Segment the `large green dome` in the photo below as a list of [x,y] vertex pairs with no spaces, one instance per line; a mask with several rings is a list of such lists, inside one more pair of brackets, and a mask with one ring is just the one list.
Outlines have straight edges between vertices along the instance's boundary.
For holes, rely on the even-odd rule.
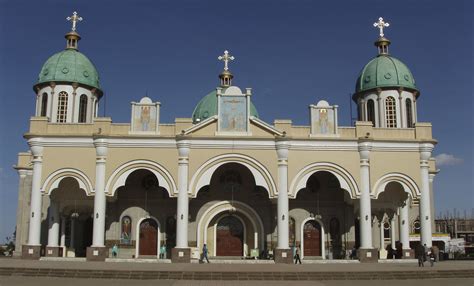
[[356,93],[378,88],[391,87],[401,87],[418,91],[412,74],[406,65],[399,60],[388,55],[381,54],[369,62],[362,70],[357,80],[356,87]]
[[39,75],[36,85],[48,82],[72,82],[86,85],[100,90],[99,77],[97,70],[93,64],[86,56],[75,49],[67,49],[55,54],[48,59],[43,66]]
[[[197,123],[215,115],[217,115],[217,96],[216,91],[212,91],[212,92],[205,96],[196,106],[192,115],[193,123]],[[251,101],[250,104],[250,115],[253,116],[258,117],[258,113],[255,107]]]

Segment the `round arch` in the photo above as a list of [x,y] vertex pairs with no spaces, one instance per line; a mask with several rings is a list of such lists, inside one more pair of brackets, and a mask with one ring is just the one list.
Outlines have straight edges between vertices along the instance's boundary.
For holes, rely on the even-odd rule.
[[[228,214],[222,213],[220,213],[214,225],[214,235],[213,239],[214,243],[213,242],[214,247],[213,251],[214,256],[217,256],[217,226],[222,219],[228,216]],[[246,239],[247,233],[247,228],[245,222],[239,215],[235,215],[235,217],[239,220],[242,225],[243,229],[243,239],[242,244],[243,242],[242,252],[243,250],[242,256],[245,256],[246,249],[246,245],[248,247]],[[258,248],[258,246],[256,241],[254,241],[254,248]],[[205,233],[204,231],[205,235],[207,232],[206,230],[208,226],[205,226]],[[203,240],[207,242],[207,237]],[[252,223],[252,224],[254,228],[254,224]]]
[[206,230],[208,227],[212,219],[222,213],[230,210],[235,211],[244,216],[250,221],[255,232],[254,237],[254,248],[257,248],[258,245],[261,251],[264,249],[264,227],[263,222],[257,212],[247,204],[241,202],[235,201],[231,203],[230,201],[221,201],[207,208],[207,209],[200,217],[198,221],[197,228],[197,245],[200,249],[205,240],[207,242],[207,234]]
[[356,199],[359,194],[359,190],[355,181],[351,174],[343,168],[335,164],[327,162],[318,162],[307,166],[300,170],[294,178],[291,183],[289,191],[289,197],[296,198],[297,194],[301,189],[305,188],[308,180],[310,176],[317,172],[325,171],[330,173],[335,176],[338,180],[341,188],[348,192],[351,198],[352,199]]
[[301,239],[300,246],[301,252],[300,254],[301,258],[304,258],[304,226],[307,222],[312,220],[318,223],[321,227],[321,251],[322,259],[326,259],[325,250],[325,233],[324,226],[323,222],[319,219],[314,217],[309,217],[302,221],[300,228],[300,241]]
[[162,166],[155,162],[147,160],[135,160],[126,163],[118,167],[112,174],[107,182],[105,189],[106,194],[110,196],[114,196],[117,189],[125,185],[126,180],[131,173],[137,170],[142,169],[148,170],[154,174],[158,180],[160,186],[166,189],[170,197],[177,193],[177,188],[175,183],[170,173]]
[[406,193],[413,198],[417,198],[420,196],[420,192],[416,184],[413,179],[406,175],[399,173],[388,173],[377,180],[374,185],[373,194],[373,199],[378,199],[379,196],[383,191],[384,193],[386,185],[392,182],[396,182],[400,184],[403,188]]
[[69,168],[61,169],[57,170],[49,175],[46,179],[40,191],[47,195],[50,195],[52,190],[58,188],[60,182],[64,179],[69,177],[75,179],[79,185],[80,189],[84,190],[87,196],[93,196],[94,192],[92,184],[89,178],[82,171],[75,169]]
[[189,186],[192,196],[196,197],[200,189],[205,186],[210,184],[211,178],[214,172],[221,166],[228,163],[235,163],[243,165],[250,170],[255,180],[256,185],[263,187],[266,189],[270,198],[275,197],[277,188],[275,183],[270,173],[265,166],[256,160],[248,156],[240,154],[225,154],[212,158],[203,164],[193,175]]
[[161,245],[161,226],[159,221],[156,217],[152,216],[141,217],[137,222],[136,229],[136,242],[135,257],[139,259],[139,254],[140,234],[140,227],[141,223],[145,220],[150,219],[154,220],[157,224],[158,227],[157,232],[157,253],[156,255],[158,259],[159,257],[159,253]]

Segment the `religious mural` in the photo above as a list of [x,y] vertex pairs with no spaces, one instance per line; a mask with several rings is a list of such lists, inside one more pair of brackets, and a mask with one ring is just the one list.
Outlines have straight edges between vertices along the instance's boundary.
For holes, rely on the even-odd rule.
[[121,227],[121,234],[120,243],[123,244],[131,244],[131,219],[129,216],[125,216],[122,218]]
[[220,130],[222,132],[247,132],[247,98],[240,96],[226,96],[221,98],[222,100],[219,112]]
[[313,109],[312,112],[313,125],[315,129],[314,128],[314,133],[323,134],[334,134],[334,110],[330,109],[322,108],[318,109]]
[[144,105],[142,106],[136,106],[135,109],[134,127],[133,128],[134,131],[155,131],[156,127],[156,123],[154,119],[156,118],[156,106],[150,106]]

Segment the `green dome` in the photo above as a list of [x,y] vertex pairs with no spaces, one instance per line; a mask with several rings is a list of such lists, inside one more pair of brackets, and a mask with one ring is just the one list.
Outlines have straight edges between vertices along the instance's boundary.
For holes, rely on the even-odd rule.
[[39,75],[36,85],[48,82],[73,82],[100,89],[98,72],[92,62],[83,54],[74,49],[67,49],[55,54],[48,59],[43,66]]
[[[216,91],[212,91],[212,92],[205,96],[196,106],[192,115],[193,123],[197,123],[215,115],[217,115],[217,96]],[[253,116],[258,117],[258,113],[255,107],[251,101],[250,104],[250,115]]]
[[362,70],[357,80],[356,87],[356,93],[377,88],[392,87],[401,87],[418,91],[412,74],[406,65],[399,60],[388,55],[379,55],[368,63]]

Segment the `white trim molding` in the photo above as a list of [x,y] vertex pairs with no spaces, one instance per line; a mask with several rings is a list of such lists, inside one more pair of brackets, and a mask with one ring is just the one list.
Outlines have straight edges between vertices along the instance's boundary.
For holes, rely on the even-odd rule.
[[75,179],[79,185],[80,189],[84,190],[87,196],[93,196],[94,192],[93,186],[89,178],[84,173],[79,170],[71,168],[66,168],[57,170],[49,175],[46,179],[41,189],[41,192],[47,195],[50,195],[52,190],[58,188],[60,182],[65,178],[71,177]]
[[378,179],[374,185],[372,192],[372,198],[377,200],[379,196],[385,189],[386,185],[392,182],[396,182],[402,185],[405,192],[409,194],[411,198],[420,198],[420,191],[417,185],[413,179],[408,176],[404,174],[398,173],[388,173]]
[[133,160],[135,161],[130,161],[118,167],[112,174],[108,180],[106,186],[105,190],[106,194],[110,196],[114,196],[116,191],[119,187],[124,186],[127,178],[132,172],[140,169],[144,169],[149,171],[153,173],[158,180],[160,186],[166,189],[170,197],[172,197],[176,195],[178,191],[175,183],[170,172],[166,170],[163,166],[155,162],[147,160]]
[[270,173],[265,166],[256,160],[248,156],[240,154],[225,154],[212,158],[203,164],[201,166],[194,174],[190,182],[189,187],[192,197],[196,197],[199,191],[202,187],[210,184],[211,178],[214,172],[221,166],[228,163],[236,163],[245,166],[252,174],[255,180],[256,185],[264,187],[267,191],[270,199],[276,196],[277,190],[275,183]]
[[299,171],[292,181],[290,186],[289,193],[289,197],[296,198],[297,194],[301,189],[305,188],[308,180],[310,176],[317,172],[324,171],[328,172],[334,175],[338,180],[340,184],[341,189],[343,189],[349,193],[351,199],[356,199],[360,193],[356,182],[352,176],[348,171],[341,167],[333,163],[327,162],[319,162],[308,165]]

